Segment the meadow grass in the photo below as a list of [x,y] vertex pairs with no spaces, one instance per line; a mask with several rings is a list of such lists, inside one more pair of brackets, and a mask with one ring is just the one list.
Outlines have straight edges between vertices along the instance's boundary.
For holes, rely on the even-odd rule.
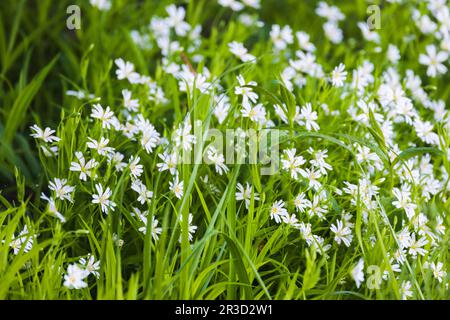
[[[151,34],[148,28],[152,16],[167,17],[166,7],[173,1],[135,1],[113,0],[110,10],[100,10],[86,1],[7,1],[0,3],[0,138],[0,299],[443,299],[449,298],[447,273],[439,279],[429,263],[443,263],[443,271],[448,268],[448,217],[449,127],[446,113],[444,121],[435,120],[433,110],[414,99],[415,117],[431,121],[438,138],[437,143],[426,143],[417,135],[414,126],[403,121],[392,121],[393,135],[382,123],[393,120],[382,100],[378,88],[387,82],[386,69],[395,68],[404,84],[408,68],[422,77],[422,84],[431,101],[449,102],[448,72],[433,78],[426,75],[426,67],[417,62],[428,44],[438,41],[431,35],[423,35],[411,18],[414,7],[428,13],[425,1],[382,2],[380,44],[365,40],[356,24],[367,19],[366,0],[334,2],[347,17],[339,24],[345,35],[343,43],[334,44],[325,37],[322,25],[326,21],[315,13],[319,1],[262,1],[261,9],[244,9],[265,24],[247,26],[239,21],[239,13],[208,0],[175,3],[184,7],[188,24],[203,26],[200,35],[191,39],[171,33],[171,41],[177,40],[185,50],[164,55],[152,37],[149,48],[143,48],[129,35],[132,30]],[[214,166],[201,163],[180,163],[177,167],[179,180],[184,182],[182,195],[178,198],[170,188],[175,176],[158,168],[165,145],[160,142],[147,153],[136,133],[131,139],[118,130],[105,128],[104,123],[91,116],[94,104],[108,105],[122,123],[128,122],[121,91],[128,88],[139,102],[137,113],[150,122],[168,142],[180,124],[200,124],[204,135],[210,129],[261,130],[261,125],[242,115],[242,97],[235,92],[238,74],[258,84],[243,86],[257,93],[276,129],[281,130],[280,153],[293,148],[308,161],[314,157],[306,150],[327,150],[326,162],[333,167],[320,178],[320,189],[312,188],[308,179],[300,175],[295,180],[285,167],[272,175],[260,175],[261,164],[227,164],[228,173],[220,174]],[[305,85],[291,88],[282,75],[298,48],[296,42],[277,52],[270,34],[273,23],[307,32],[316,48],[314,53],[326,76],[305,76]],[[79,260],[91,254],[100,262],[98,273],[83,277],[88,286],[78,289],[69,288],[64,281],[69,265],[80,265]],[[183,82],[189,89],[198,85],[172,76],[162,58],[206,77],[210,85],[204,90],[182,90]],[[108,137],[110,145],[125,155],[121,170],[110,160],[87,146],[91,138],[97,140]],[[409,185],[415,215],[423,214],[427,219],[423,224],[407,216],[404,208],[395,207],[393,190]],[[152,84],[131,84],[116,75],[118,57],[133,63],[140,76],[148,76]],[[373,82],[361,93],[351,86],[352,73],[367,60],[373,64]],[[298,223],[276,223],[271,216],[274,202],[284,200],[288,212],[310,226],[311,239]],[[319,130],[309,130],[295,122],[296,108],[310,102],[318,115]],[[136,180],[128,161],[139,156],[143,170],[138,179],[154,194],[140,203],[130,185]],[[350,213],[352,239],[349,247],[337,241],[330,227]],[[77,151],[98,162],[85,182],[71,168]],[[302,191],[309,200],[317,199],[326,210],[324,219],[296,208],[295,199]],[[100,205],[92,203],[97,184],[110,188],[115,207],[103,212]],[[56,178],[67,179],[70,186],[75,186],[71,201],[61,199],[47,186]],[[60,141],[48,144],[30,137],[30,125],[53,128]],[[68,31],[66,7],[74,2],[81,7],[81,29]],[[232,41],[243,42],[257,61],[243,62],[230,53],[228,45]],[[344,88],[336,88],[326,77],[342,62],[349,73]],[[221,93],[229,96],[230,108],[223,123],[213,114]],[[365,120],[357,121],[348,111],[363,99],[377,105],[364,111]],[[252,185],[247,205],[235,197],[238,183]],[[405,227],[410,238],[403,260],[395,256]],[[402,59],[395,65],[386,58],[387,45],[396,44]],[[425,195],[425,175],[439,181],[438,191]],[[208,143],[197,138],[194,155],[199,161],[208,149]],[[41,199],[42,192],[56,201],[56,211],[64,216],[64,224],[57,218],[46,200]],[[412,242],[424,236],[423,254],[411,253]],[[362,285],[355,281],[355,267],[364,259]],[[66,94],[69,89],[94,95],[80,99]],[[49,157],[41,147],[58,146],[57,156]],[[164,99],[148,92],[153,83],[164,93]],[[287,121],[283,123],[273,106],[284,108]],[[355,193],[343,192],[347,181],[357,187]],[[145,221],[134,212],[136,207],[146,212]],[[370,265],[380,269],[379,277],[372,277]],[[373,160],[361,159],[365,147]],[[11,243],[21,238],[17,252]],[[18,235],[26,225],[28,232]],[[414,92],[405,91],[413,100]]]

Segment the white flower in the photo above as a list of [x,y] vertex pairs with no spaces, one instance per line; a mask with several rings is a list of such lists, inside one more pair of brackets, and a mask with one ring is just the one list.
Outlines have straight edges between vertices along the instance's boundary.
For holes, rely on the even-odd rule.
[[340,63],[339,66],[335,67],[331,74],[331,79],[333,86],[337,87],[341,87],[343,86],[347,76],[347,71],[345,71],[345,65],[342,63]]
[[365,22],[358,22],[357,25],[360,29],[362,33],[364,38],[368,41],[375,42],[373,43],[378,43],[380,42],[380,38],[379,34],[375,31],[371,30],[367,23]]
[[225,119],[228,115],[231,105],[229,101],[229,98],[224,94],[223,94],[216,98],[215,99],[217,104],[214,109],[214,114],[220,124],[222,124]]
[[273,203],[273,204],[270,211],[270,216],[273,221],[274,219],[276,223],[281,223],[282,219],[284,220],[284,219],[288,218],[288,213],[286,209],[284,208],[285,204],[284,201],[280,200]]
[[246,83],[242,75],[237,75],[237,79],[240,85],[235,87],[235,94],[238,95],[242,95],[242,104],[244,108],[251,109],[250,100],[253,104],[257,102],[258,96],[254,91],[253,93],[253,88],[249,87],[250,86],[256,86],[257,84],[256,82],[252,81]]
[[408,219],[410,219],[414,216],[417,205],[412,202],[410,197],[411,193],[406,185],[404,185],[401,189],[395,188],[393,188],[393,193],[397,200],[392,202],[392,203],[396,208],[400,209],[404,209]]
[[423,122],[419,119],[415,119],[417,120],[414,123],[414,127],[416,131],[418,137],[424,142],[429,144],[438,145],[439,143],[439,136],[431,130],[433,130],[433,124],[428,121]]
[[351,272],[351,274],[356,284],[357,288],[359,288],[361,284],[364,280],[364,260],[361,258]]
[[139,164],[140,158],[140,157],[136,156],[138,157],[131,156],[129,162],[129,167],[131,176],[135,179],[139,177],[140,177],[143,172],[143,165]]
[[307,103],[306,105],[301,108],[299,118],[301,122],[301,125],[304,125],[308,131],[315,130],[313,131],[318,131],[320,128],[316,121],[318,118],[317,113],[316,111],[312,111],[312,108],[311,103]]
[[442,262],[438,262],[436,263],[432,262],[429,266],[433,273],[433,275],[440,283],[446,278],[447,274],[443,267],[444,267],[443,263]]
[[259,9],[260,7],[260,0],[241,0],[245,5],[251,7],[255,9]]
[[427,252],[427,250],[423,248],[422,247],[426,245],[428,242],[428,240],[424,237],[422,237],[417,240],[416,239],[415,233],[412,233],[411,239],[411,243],[409,247],[409,251],[408,252],[413,256],[411,257],[415,258],[417,254],[424,256]]
[[81,289],[87,287],[87,283],[83,281],[89,274],[89,271],[82,269],[75,264],[72,264],[68,266],[67,273],[64,277],[64,286],[65,286],[70,289]]
[[297,211],[304,213],[307,208],[311,208],[312,204],[310,200],[309,199],[305,199],[305,193],[301,192],[296,196],[294,200],[294,204],[296,208]]
[[266,111],[262,104],[258,104],[254,106],[253,107],[248,104],[247,105],[243,105],[243,107],[241,110],[242,116],[248,118],[252,121],[257,123],[262,124],[266,121]]
[[314,159],[310,160],[310,163],[313,167],[318,168],[321,174],[325,175],[327,174],[327,170],[332,170],[332,166],[325,162],[325,160],[328,156],[327,154],[328,150],[327,149],[323,150],[319,150],[315,151],[310,147],[308,150],[309,153],[314,155]]
[[41,145],[41,149],[46,157],[50,157],[57,156],[58,154],[58,146],[55,146]]
[[40,139],[47,143],[50,142],[56,142],[61,141],[59,137],[53,135],[54,132],[55,134],[55,130],[53,130],[47,127],[43,130],[39,127],[36,125],[29,127],[35,132],[30,135],[34,138],[39,139]]
[[151,199],[153,195],[153,192],[148,190],[147,189],[146,185],[142,183],[143,182],[137,179],[132,182],[132,184],[131,188],[136,192],[140,195],[139,196],[137,200],[142,204],[144,204],[146,201]]
[[184,190],[183,191],[184,186],[184,182],[182,181],[180,182],[178,178],[178,175],[176,175],[173,181],[169,182],[169,186],[170,190],[174,193],[177,198],[179,199],[183,196]]
[[340,245],[342,241],[348,248],[350,245],[352,240],[352,236],[351,229],[344,224],[341,220],[336,220],[336,225],[332,224],[330,229],[335,235],[334,239],[338,245]]
[[243,9],[244,7],[244,5],[238,1],[236,0],[218,0],[218,2],[221,6],[230,8],[231,10],[235,11],[239,11]]
[[139,104],[139,100],[137,99],[131,99],[131,95],[132,95],[131,91],[124,89],[123,91],[122,89],[122,94],[124,102],[124,107],[128,110],[133,112],[138,110]]
[[[189,213],[188,218],[188,238],[189,242],[192,242],[193,238],[193,234],[196,232],[197,228],[198,227],[192,224],[193,220],[193,216],[192,213]],[[180,225],[182,225],[183,221],[183,218],[181,213],[179,216]],[[182,237],[181,233],[180,236],[179,241],[181,244]]]
[[56,206],[55,200],[51,197],[50,198],[48,197],[43,193],[41,195],[41,199],[46,200],[48,203],[48,212],[49,212],[58,218],[61,222],[61,223],[65,223],[66,221],[65,217],[59,212]]
[[90,4],[98,9],[103,11],[107,11],[111,8],[111,4],[110,0],[89,0]]
[[115,117],[113,112],[111,111],[109,106],[107,106],[105,110],[100,104],[93,104],[93,109],[91,113],[91,117],[97,119],[99,119],[102,123],[102,128],[110,129],[112,125],[116,129],[120,128],[120,125],[116,117]]
[[230,52],[244,62],[250,61],[254,61],[255,59],[254,55],[249,54],[247,49],[246,49],[242,43],[235,41],[232,42],[228,44],[230,51]]
[[388,48],[387,55],[388,60],[394,64],[397,64],[401,57],[400,54],[399,49],[394,45],[390,44]]
[[80,172],[79,179],[83,181],[87,181],[87,176],[92,177],[92,170],[96,168],[98,164],[95,159],[91,159],[86,163],[85,159],[83,155],[80,151],[75,152],[75,154],[78,160],[78,162],[71,162],[71,167],[68,169],[71,171]]
[[140,77],[139,74],[134,71],[134,66],[135,65],[130,62],[126,62],[122,59],[120,58],[115,60],[115,63],[118,68],[116,71],[116,73],[118,80],[126,79],[131,83],[136,83],[138,82]]
[[[151,229],[152,237],[155,241],[159,239],[159,236],[162,232],[162,228],[158,226],[158,221],[155,216],[152,216],[152,224]],[[144,234],[146,234],[147,228],[147,212],[143,213],[145,214],[140,214],[140,213],[139,209],[135,208],[134,208],[139,218],[144,224],[144,226],[139,228],[138,230]]]
[[88,273],[88,274],[92,274],[98,279],[100,275],[98,271],[99,269],[100,271],[100,261],[95,261],[95,257],[91,254],[87,254],[89,255],[85,258],[80,258],[79,263],[80,264],[83,266]]
[[300,173],[302,169],[299,167],[302,165],[306,162],[302,156],[296,156],[296,150],[297,149],[293,148],[292,149],[288,149],[284,150],[284,155],[285,157],[281,159],[282,164],[282,168],[290,172],[292,178],[297,180]]
[[229,171],[229,169],[225,164],[225,159],[223,154],[218,152],[213,146],[209,146],[207,150],[207,156],[210,161],[215,165],[215,169],[218,174],[221,175]]
[[297,229],[301,226],[300,225],[299,222],[295,213],[294,213],[291,215],[287,214],[286,216],[282,217],[284,223],[288,224],[288,225]]
[[323,26],[324,31],[327,38],[334,44],[338,44],[342,42],[343,38],[343,34],[342,30],[338,27],[337,23],[333,22],[325,22]]
[[97,194],[95,194],[91,197],[93,198],[92,203],[96,204],[100,204],[102,212],[107,214],[109,209],[114,212],[114,207],[117,205],[112,201],[108,199],[111,197],[112,193],[111,189],[108,186],[104,192],[101,184],[96,184],[95,187],[97,191]]
[[[245,203],[246,208],[248,209],[251,199],[253,187],[247,182],[244,188],[244,186],[238,182],[236,186],[238,191],[235,194],[236,200],[238,201],[242,201],[242,199]],[[259,195],[256,191],[255,193],[254,191],[253,196],[254,201],[259,200]]]
[[302,50],[310,52],[314,52],[316,49],[314,45],[310,41],[310,37],[306,32],[300,31],[295,33],[299,46]]
[[71,194],[75,189],[75,188],[76,187],[67,185],[67,181],[68,180],[64,179],[55,178],[54,180],[49,183],[49,189],[55,192],[56,198],[58,198],[62,200],[67,200],[71,202],[73,202]]
[[317,191],[321,188],[322,184],[317,180],[321,178],[321,173],[313,168],[307,168],[303,169],[298,170],[302,176],[306,179],[308,180],[309,185],[308,189],[312,188]]
[[157,163],[158,170],[161,172],[167,170],[169,170],[170,174],[175,175],[178,173],[177,169],[178,157],[176,152],[169,153],[166,151],[162,154],[158,154],[158,157],[162,159],[163,162],[159,163]]
[[160,140],[160,135],[153,126],[151,124],[145,128],[142,133],[141,144],[145,149],[147,153],[151,153],[155,147],[159,144]]
[[411,235],[408,229],[408,227],[404,227],[397,235],[397,239],[400,247],[401,249],[406,248],[408,248],[411,244],[412,240]]
[[320,220],[322,220],[326,217],[323,215],[327,213],[327,211],[326,206],[322,207],[320,202],[320,198],[316,193],[313,197],[313,200],[309,209],[307,212],[308,216],[311,217],[317,216]]
[[401,284],[400,291],[401,297],[402,295],[402,300],[406,300],[414,295],[411,289],[412,287],[412,285],[410,281],[403,281]]
[[176,147],[182,147],[184,151],[189,151],[192,149],[192,145],[196,143],[196,137],[190,133],[192,126],[189,122],[190,121],[185,120],[182,124],[180,124],[177,130],[176,129],[174,140]]
[[25,225],[21,232],[15,237],[10,242],[9,246],[13,249],[14,255],[18,255],[23,246],[23,252],[28,252],[32,249],[34,241],[33,237],[34,237],[28,230],[28,229],[27,225]]
[[272,25],[272,30],[271,28],[270,35],[271,39],[274,44],[276,50],[285,50],[288,44],[292,44],[294,39],[292,33],[292,29],[287,25],[282,28],[279,25],[275,24],[276,25]]
[[440,74],[445,74],[447,71],[447,67],[441,63],[447,61],[449,54],[443,51],[437,52],[437,49],[435,45],[427,45],[426,50],[427,54],[420,54],[419,59],[420,64],[428,66],[427,75],[431,77],[435,77]]
[[318,16],[325,18],[330,21],[337,22],[343,20],[345,17],[338,7],[334,6],[329,6],[326,2],[322,1],[320,1],[318,6],[315,11]]
[[185,9],[182,7],[178,7],[178,8],[174,5],[172,4],[166,8],[166,10],[169,15],[168,19],[167,17],[167,22],[169,26],[174,28],[177,35],[180,36],[185,36],[187,33],[191,28],[191,27],[188,23],[184,21],[185,15]]
[[100,155],[106,155],[109,153],[110,153],[114,152],[114,148],[106,146],[108,145],[109,141],[110,140],[103,137],[101,137],[99,141],[97,141],[89,137],[88,138],[89,142],[87,143],[87,147],[91,149],[95,149]]
[[108,163],[109,163],[114,166],[117,171],[121,172],[127,165],[127,163],[121,161],[124,159],[124,155],[119,152],[113,152],[107,154]]

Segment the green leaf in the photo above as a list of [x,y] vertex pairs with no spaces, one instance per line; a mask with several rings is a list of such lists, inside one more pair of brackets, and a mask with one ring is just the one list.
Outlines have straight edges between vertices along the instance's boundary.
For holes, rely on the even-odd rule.
[[24,89],[19,92],[17,97],[14,103],[7,116],[6,121],[5,127],[2,138],[3,142],[10,144],[16,133],[19,127],[23,122],[25,118],[29,107],[33,99],[39,90],[49,72],[52,68],[59,56],[57,56],[43,69],[37,74],[34,78]]

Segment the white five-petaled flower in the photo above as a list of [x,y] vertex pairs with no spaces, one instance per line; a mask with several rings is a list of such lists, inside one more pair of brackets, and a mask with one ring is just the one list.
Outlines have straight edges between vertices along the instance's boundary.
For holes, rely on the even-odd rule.
[[137,192],[139,196],[137,200],[142,204],[144,204],[146,201],[151,199],[153,195],[153,192],[148,190],[145,184],[141,181],[137,179],[133,181],[132,184],[131,188],[136,192]]
[[438,263],[432,262],[429,265],[429,266],[433,273],[433,275],[440,283],[446,278],[447,274],[447,273],[444,269],[444,264],[441,262],[436,262]]
[[114,148],[110,147],[107,146],[110,140],[103,137],[101,137],[99,141],[93,139],[89,137],[88,138],[89,142],[87,144],[88,148],[93,149],[94,149],[101,155],[106,155],[109,153],[110,153],[114,152]]
[[237,79],[240,85],[235,87],[235,94],[238,95],[242,95],[242,104],[246,109],[251,108],[250,102],[255,103],[257,102],[258,96],[254,91],[253,93],[253,88],[249,87],[250,86],[256,86],[257,84],[256,82],[252,81],[246,83],[242,75],[237,75]]
[[437,49],[435,45],[427,45],[426,50],[427,54],[420,54],[419,59],[419,63],[428,67],[427,71],[427,75],[431,77],[435,77],[440,74],[445,74],[447,71],[447,67],[442,63],[448,60],[449,56],[448,52],[443,51],[437,52]]
[[98,270],[100,270],[100,261],[95,261],[95,257],[91,254],[87,254],[89,255],[85,258],[80,258],[79,263],[79,264],[83,266],[88,273],[88,274],[92,274],[98,279],[100,275]]
[[15,237],[12,239],[9,245],[13,250],[14,254],[17,255],[24,246],[23,251],[24,253],[28,252],[32,249],[34,241],[33,237],[34,237],[28,230],[28,229],[27,225],[25,225],[21,232]]
[[142,131],[141,144],[145,149],[147,153],[151,153],[155,147],[159,144],[160,140],[160,135],[153,126],[153,125],[150,124]]
[[364,280],[364,260],[361,258],[358,262],[356,266],[352,269],[351,274],[356,284],[357,288],[359,288]]
[[103,192],[103,186],[100,184],[96,184],[95,187],[97,191],[97,194],[93,194],[92,198],[92,203],[96,204],[100,204],[102,212],[107,214],[109,209],[113,212],[116,205],[115,202],[114,202],[108,199],[111,197],[112,193],[111,189],[108,186]]
[[401,284],[400,291],[401,297],[402,295],[402,300],[406,300],[411,297],[413,296],[412,287],[412,285],[410,281],[403,281]]
[[289,216],[288,213],[285,207],[285,204],[283,200],[279,200],[274,203],[273,204],[270,211],[270,216],[273,221],[274,219],[276,223],[281,223],[281,221],[286,219],[290,217]]
[[92,118],[100,120],[102,124],[102,128],[110,129],[112,125],[113,126],[117,129],[121,126],[120,125],[117,119],[114,115],[109,106],[107,106],[105,110],[100,104],[93,104],[93,109],[91,113]]
[[434,126],[431,122],[427,121],[421,121],[420,119],[416,119],[414,122],[414,128],[416,131],[418,137],[424,142],[430,144],[438,145],[439,143],[439,137],[436,133],[432,131]]
[[136,72],[134,70],[134,64],[130,62],[127,62],[120,58],[114,61],[116,65],[118,68],[116,72],[117,77],[119,80],[126,79],[131,83],[135,83],[139,82],[140,75]]
[[330,79],[334,87],[341,87],[343,86],[347,76],[347,71],[345,71],[345,65],[342,63],[340,63],[339,66],[335,67],[331,74]]
[[[238,183],[236,184],[237,190],[235,196],[237,201],[242,201],[242,199],[245,203],[246,208],[248,209],[251,199],[253,187],[247,182],[244,187],[242,184]],[[254,201],[259,200],[259,195],[257,192],[253,192],[253,197]]]
[[184,21],[185,15],[185,9],[182,7],[178,7],[178,8],[173,4],[166,8],[166,10],[169,15],[168,19],[167,17],[167,22],[169,26],[174,28],[175,31],[178,36],[185,36],[187,33],[191,28],[191,27],[188,23]]
[[304,169],[300,169],[299,171],[302,176],[303,177],[308,180],[309,185],[308,189],[312,188],[316,191],[318,191],[322,186],[322,184],[317,180],[320,179],[322,175],[321,175],[320,171],[316,170],[313,168],[306,168]]
[[111,1],[109,0],[89,0],[90,4],[98,9],[102,11],[108,11],[111,7]]
[[68,267],[66,276],[65,274],[64,277],[64,286],[65,286],[70,289],[81,289],[87,287],[87,283],[83,281],[89,274],[89,271],[86,270],[81,268],[76,264],[70,264]]
[[[193,238],[193,234],[196,232],[197,228],[197,226],[193,225],[193,217],[192,213],[189,213],[188,218],[188,238],[189,242],[192,242]],[[180,223],[182,226],[183,220],[182,213],[181,215],[180,213],[179,218]],[[179,242],[181,243],[182,238],[182,234],[180,234]]]
[[320,220],[326,219],[325,218],[324,214],[328,213],[327,212],[326,206],[321,204],[321,202],[320,197],[316,194],[315,194],[312,201],[308,211],[307,212],[308,216],[311,217],[317,216]]
[[302,213],[308,208],[312,208],[311,207],[312,204],[310,200],[305,198],[305,193],[301,192],[296,196],[294,200],[294,204],[297,210]]
[[196,143],[196,139],[195,135],[192,135],[191,132],[192,126],[189,121],[185,120],[184,122],[180,124],[175,132],[174,141],[176,146],[178,147],[182,147],[182,149],[186,151],[190,151],[192,149],[192,145]]
[[253,107],[249,104],[245,104],[247,105],[243,105],[243,107],[241,111],[243,117],[248,118],[252,121],[260,124],[264,124],[266,121],[266,111],[263,105],[261,104],[257,104]]
[[310,131],[312,130],[316,131],[320,129],[320,128],[316,121],[318,118],[317,112],[316,111],[312,111],[312,108],[311,103],[307,103],[306,105],[301,108],[299,118],[301,122],[302,123],[300,124],[305,126],[306,130]]
[[393,193],[397,200],[393,201],[392,203],[396,208],[400,209],[404,209],[408,219],[410,219],[414,216],[417,205],[412,202],[411,197],[410,198],[411,193],[409,189],[405,184],[401,189],[397,188],[393,188]]
[[350,245],[352,240],[352,236],[351,229],[347,226],[340,220],[336,220],[336,225],[332,224],[330,229],[335,235],[334,239],[338,245],[340,245],[342,241],[348,248]]
[[139,104],[139,100],[137,99],[132,99],[132,94],[130,90],[124,89],[122,92],[124,107],[128,110],[134,112],[138,110]]
[[235,41],[231,41],[233,42],[228,43],[228,45],[230,52],[244,62],[250,61],[254,61],[256,57],[250,54],[249,54],[247,49],[246,49],[242,43]]
[[67,200],[71,202],[73,202],[71,193],[75,190],[74,186],[67,185],[67,180],[65,179],[54,178],[54,180],[49,183],[49,189],[55,192],[55,196],[61,200]]
[[87,181],[87,176],[92,177],[92,170],[96,168],[98,164],[98,162],[94,159],[92,159],[87,162],[86,161],[82,153],[83,152],[78,151],[74,153],[76,157],[78,161],[79,162],[71,162],[71,166],[69,169],[70,171],[79,172],[80,172],[79,179],[83,181]]
[[184,185],[184,181],[179,181],[178,175],[176,175],[173,180],[174,181],[169,182],[169,186],[170,190],[174,193],[177,198],[179,199],[183,196],[184,190],[183,191]]
[[284,153],[285,157],[281,159],[282,164],[282,168],[290,172],[292,178],[297,180],[299,175],[300,174],[302,169],[299,167],[302,165],[306,162],[302,156],[296,156],[296,148],[291,148],[293,149],[288,149],[284,150]]
[[218,174],[221,175],[229,171],[229,169],[225,164],[225,160],[224,155],[216,150],[213,146],[209,146],[207,150],[207,155],[209,160],[215,165],[215,169]]
[[278,25],[274,24],[271,29],[270,34],[271,39],[274,45],[276,51],[278,51],[286,49],[288,44],[292,44],[294,40],[292,32],[292,30],[289,25],[287,25],[282,28]]
[[[146,234],[147,229],[147,225],[148,217],[147,219],[148,212],[141,213],[139,209],[138,208],[134,208],[135,214],[144,225],[144,226],[140,227],[138,230],[144,234]],[[155,216],[152,216],[152,220],[151,231],[152,237],[155,241],[159,239],[159,236],[162,232],[162,228],[158,226],[158,221]],[[133,212],[132,215],[134,215]]]
[[163,162],[157,163],[158,170],[161,172],[167,170],[169,170],[170,174],[175,175],[176,175],[178,171],[177,170],[178,157],[176,152],[169,153],[166,151],[162,154],[158,154],[158,157],[162,159]]
[[140,158],[138,155],[137,157],[131,156],[129,161],[129,165],[130,173],[133,179],[140,177],[143,172],[143,165],[140,164]]
[[54,198],[50,197],[47,197],[43,192],[41,195],[41,199],[46,200],[48,203],[48,212],[49,212],[58,218],[61,222],[61,223],[65,223],[66,221],[65,217],[58,211]]
[[56,142],[60,141],[60,138],[54,135],[52,135],[56,132],[48,127],[47,127],[43,130],[39,127],[36,125],[29,127],[35,132],[30,135],[34,138],[42,140],[47,143],[50,142]]

